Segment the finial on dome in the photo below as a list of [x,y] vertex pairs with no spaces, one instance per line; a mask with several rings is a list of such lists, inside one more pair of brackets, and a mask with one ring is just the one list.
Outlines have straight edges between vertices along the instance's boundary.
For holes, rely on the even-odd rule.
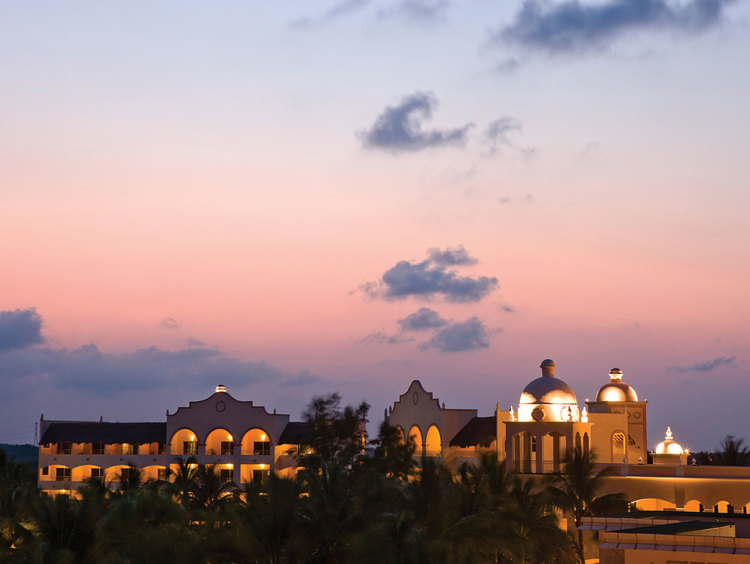
[[554,372],[556,365],[554,361],[550,359],[546,359],[540,364],[540,368],[542,368],[542,377],[554,377]]
[[673,434],[670,427],[668,426],[666,433],[665,439],[668,440],[673,440]]
[[612,368],[609,373],[609,375],[612,381],[618,380],[622,380],[623,373],[621,369],[617,368]]

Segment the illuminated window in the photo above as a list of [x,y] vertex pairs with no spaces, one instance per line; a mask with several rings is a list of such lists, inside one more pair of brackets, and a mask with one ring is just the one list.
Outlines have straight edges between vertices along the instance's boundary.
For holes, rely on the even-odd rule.
[[221,455],[228,456],[230,456],[234,454],[234,442],[232,441],[222,441],[221,444]]
[[626,436],[624,432],[615,432],[612,436],[612,451],[614,462],[620,462],[621,458],[625,456],[626,452]]
[[135,447],[133,444],[127,443],[122,443],[122,454],[125,455],[131,455],[135,454]]
[[255,455],[270,455],[270,441],[254,441],[253,454]]
[[198,445],[197,441],[183,441],[183,454],[188,455],[198,455]]
[[161,481],[166,481],[167,479],[167,469],[165,468],[159,468],[158,470],[157,479]]

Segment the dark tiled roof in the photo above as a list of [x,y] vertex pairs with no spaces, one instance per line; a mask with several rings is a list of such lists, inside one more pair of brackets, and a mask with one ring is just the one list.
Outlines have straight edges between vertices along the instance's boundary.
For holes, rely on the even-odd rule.
[[449,446],[466,447],[477,446],[488,447],[497,438],[496,419],[493,415],[489,417],[473,417],[450,441]]
[[279,438],[278,444],[285,444],[296,445],[303,444],[309,441],[310,435],[310,425],[306,422],[289,422]]
[[714,528],[718,528],[732,526],[732,523],[714,521],[716,522],[694,521],[686,521],[674,523],[637,527],[618,530],[614,532],[623,533],[664,534],[683,534],[698,531],[709,530]]
[[155,442],[160,443],[166,443],[166,423],[139,422],[133,423],[89,422],[60,422],[50,424],[40,439],[40,444],[44,444],[64,442],[78,442],[127,443],[138,444]]

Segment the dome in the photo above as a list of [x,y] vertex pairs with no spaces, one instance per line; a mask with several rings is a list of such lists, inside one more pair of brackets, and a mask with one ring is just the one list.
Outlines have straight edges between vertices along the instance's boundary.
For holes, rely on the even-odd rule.
[[638,402],[638,397],[634,389],[621,380],[623,372],[618,368],[614,368],[609,372],[610,382],[601,387],[596,396],[595,401],[600,402]]
[[554,376],[555,362],[547,359],[540,365],[543,375],[529,383],[522,392],[519,404],[518,421],[529,421],[536,420],[557,421],[578,420],[578,409],[576,396],[568,384]]
[[661,442],[656,446],[655,453],[658,454],[674,454],[679,455],[684,454],[684,450],[681,445],[673,440],[672,430],[669,426],[666,433],[665,440]]

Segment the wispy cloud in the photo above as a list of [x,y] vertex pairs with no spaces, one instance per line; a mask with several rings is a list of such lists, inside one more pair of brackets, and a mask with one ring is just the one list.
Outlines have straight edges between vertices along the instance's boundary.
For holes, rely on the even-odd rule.
[[41,333],[42,319],[40,315],[36,312],[35,308],[23,309],[19,309],[0,312],[0,352],[15,349],[20,349],[43,343],[45,340]]
[[465,143],[467,133],[473,125],[469,123],[458,127],[446,129],[436,129],[425,131],[421,128],[423,121],[431,118],[433,109],[437,104],[437,100],[433,93],[425,92],[417,92],[406,97],[397,105],[387,107],[376,120],[370,129],[359,133],[360,137],[365,148],[383,150],[393,153],[412,152],[449,145],[461,145]]
[[179,323],[172,317],[166,317],[160,322],[159,327],[166,329],[176,329],[180,327]]
[[493,34],[492,40],[515,43],[528,48],[554,53],[572,53],[601,48],[627,32],[638,30],[667,30],[688,33],[699,32],[717,24],[721,18],[724,7],[729,4],[730,0],[689,0],[678,3],[665,0],[611,0],[600,3],[583,3],[577,0],[570,0],[559,3],[544,2],[537,0],[526,0],[512,23]]
[[342,0],[334,4],[321,14],[313,16],[307,16],[296,19],[291,22],[292,27],[303,29],[312,28],[351,14],[361,10],[371,4],[371,0]]
[[400,16],[412,21],[419,23],[433,23],[441,20],[449,4],[448,0],[403,0],[388,8],[382,10],[377,14],[380,19],[395,16]]
[[401,343],[401,340],[398,335],[390,335],[381,330],[375,331],[362,338],[355,340],[355,344],[384,344],[389,345]]
[[671,366],[668,370],[681,373],[690,372],[703,372],[701,373],[710,372],[721,367],[732,367],[736,365],[737,361],[736,355],[731,357],[720,357],[707,361],[688,366]]

